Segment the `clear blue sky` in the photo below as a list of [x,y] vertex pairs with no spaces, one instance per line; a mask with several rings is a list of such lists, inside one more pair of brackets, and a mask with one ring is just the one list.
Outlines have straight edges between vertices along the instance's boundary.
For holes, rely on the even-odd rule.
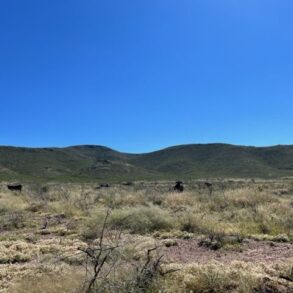
[[293,144],[293,0],[150,0],[144,1],[132,0],[0,0],[0,145],[45,146],[63,146],[79,144],[102,144],[122,151],[137,152],[149,151],[176,144],[190,143],[222,142],[251,145]]

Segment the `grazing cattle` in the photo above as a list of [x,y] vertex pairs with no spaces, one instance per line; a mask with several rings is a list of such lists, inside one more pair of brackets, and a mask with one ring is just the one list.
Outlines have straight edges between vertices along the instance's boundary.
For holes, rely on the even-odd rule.
[[22,185],[17,183],[18,184],[8,184],[7,187],[10,191],[16,191],[21,192],[22,188]]
[[183,192],[184,190],[183,182],[179,181],[177,181],[173,189],[178,192]]
[[131,182],[123,182],[122,185],[127,186],[132,186],[134,184]]
[[100,188],[109,188],[111,186],[108,184],[100,184]]
[[212,188],[213,184],[212,186],[212,183],[208,182],[206,182],[205,181],[204,186],[208,188]]
[[209,182],[204,182],[204,185],[206,189],[207,187],[210,197],[212,195],[213,191],[213,184]]

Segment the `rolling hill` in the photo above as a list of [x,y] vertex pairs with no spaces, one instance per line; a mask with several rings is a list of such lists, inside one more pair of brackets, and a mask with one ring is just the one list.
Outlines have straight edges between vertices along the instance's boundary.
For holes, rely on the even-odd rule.
[[222,144],[190,144],[171,147],[154,152],[142,154],[132,154],[122,153],[103,146],[86,145],[61,148],[34,148],[12,147],[0,147],[0,180],[8,181],[51,181],[82,182],[95,181],[100,182],[105,181],[113,182],[139,180],[186,179],[210,178],[214,177],[231,178],[246,178],[250,177],[269,178],[288,176],[293,176],[293,146],[253,147]]

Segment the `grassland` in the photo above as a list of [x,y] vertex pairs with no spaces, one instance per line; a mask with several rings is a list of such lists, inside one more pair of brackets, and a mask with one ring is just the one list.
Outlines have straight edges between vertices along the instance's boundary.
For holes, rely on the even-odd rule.
[[173,180],[180,179],[189,180],[201,178],[272,178],[293,176],[293,146],[255,147],[238,146],[223,144],[198,144],[177,146],[146,154],[131,154],[123,153],[101,146],[79,146],[63,148],[30,148],[0,147],[0,180],[35,182],[104,182],[115,182],[145,180]]
[[108,188],[101,188],[95,184],[67,184],[53,183],[25,184],[22,193],[8,191],[5,182],[0,185],[0,292],[86,292],[93,275],[95,262],[103,233],[103,254],[111,248],[111,253],[102,267],[90,292],[244,292],[293,292],[293,180],[279,180],[228,180],[214,181],[212,188],[206,188],[202,181],[186,181],[184,193],[177,193],[172,190],[173,182],[166,181],[150,182],[136,182],[128,186],[113,184]]

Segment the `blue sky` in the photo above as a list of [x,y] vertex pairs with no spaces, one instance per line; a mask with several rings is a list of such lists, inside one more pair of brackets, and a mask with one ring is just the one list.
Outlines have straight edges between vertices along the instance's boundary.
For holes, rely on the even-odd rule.
[[187,143],[223,142],[236,144],[255,145],[293,144],[293,2],[289,0],[237,0],[150,0],[146,1],[132,0],[78,0],[1,0],[0,5],[0,144],[23,146],[63,146],[79,144],[94,144],[105,145],[122,151],[141,152],[155,150],[166,146]]

